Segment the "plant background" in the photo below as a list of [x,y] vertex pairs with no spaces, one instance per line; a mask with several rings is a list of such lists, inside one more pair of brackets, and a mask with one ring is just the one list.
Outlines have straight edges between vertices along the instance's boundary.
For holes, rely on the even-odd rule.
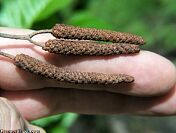
[[[155,52],[164,56],[176,64],[176,0],[0,0],[0,26],[17,27],[21,28],[42,29],[51,28],[56,23],[62,23],[74,25],[78,25],[82,27],[90,27],[107,29],[128,32],[138,34],[144,37],[147,42],[147,45],[143,46],[143,49]],[[147,117],[115,115],[111,116],[97,116],[81,115],[70,113],[65,113],[65,114],[53,116],[34,121],[31,123],[41,126],[49,133],[125,133],[167,133],[165,132],[176,133],[176,128],[175,124],[176,120],[175,117]]]

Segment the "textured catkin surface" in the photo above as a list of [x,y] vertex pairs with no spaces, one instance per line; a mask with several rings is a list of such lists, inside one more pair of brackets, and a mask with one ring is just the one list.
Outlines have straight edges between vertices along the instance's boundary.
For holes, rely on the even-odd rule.
[[44,63],[39,60],[36,59],[27,55],[22,54],[18,54],[14,59],[14,64],[22,69],[26,71],[28,71],[34,74],[51,79],[54,79],[60,82],[70,83],[75,84],[93,84],[112,85],[116,85],[116,84],[124,82],[129,83],[134,81],[134,78],[130,76],[123,74],[106,74],[90,72],[76,72],[71,71],[61,68],[59,68],[53,65]]
[[137,44],[141,44],[141,45],[145,43],[145,42],[142,37],[135,35],[133,35],[129,33],[124,33],[112,31],[106,30],[102,30],[91,28],[83,28],[77,27],[61,24],[56,24],[52,29],[52,34],[57,38],[73,39],[86,40],[104,41],[108,41],[116,43],[124,43]]
[[94,42],[88,41],[75,41],[63,40],[55,39],[53,40],[48,40],[43,48],[43,50],[50,51],[48,52],[57,54],[72,55],[108,55],[112,55],[129,54],[137,53],[141,50],[140,49],[138,45],[128,44],[99,44]]

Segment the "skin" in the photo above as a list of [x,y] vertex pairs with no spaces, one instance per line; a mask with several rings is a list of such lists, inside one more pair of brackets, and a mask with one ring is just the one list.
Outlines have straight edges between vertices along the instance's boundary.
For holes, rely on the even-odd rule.
[[[47,53],[40,48],[26,41],[8,39],[0,38],[0,50],[8,53],[14,55],[21,53],[24,53],[41,60],[55,65],[59,67],[63,67],[72,70],[93,72],[112,73],[116,74],[119,73],[124,73],[132,76],[135,78],[135,82],[129,85],[119,85],[119,87],[114,88],[109,86],[107,87],[101,87],[93,86],[90,91],[88,87],[74,88],[58,88],[57,82],[38,77],[15,67],[12,62],[12,61],[4,57],[0,56],[0,89],[1,87],[0,96],[6,98],[14,104],[24,118],[28,120],[33,120],[42,117],[65,112],[73,112],[85,114],[118,114],[122,113],[136,115],[155,115],[159,116],[176,115],[176,68],[169,60],[157,54],[147,51],[142,51],[138,54],[125,56],[107,56],[105,57],[101,56],[95,57],[61,56]],[[30,30],[16,29],[0,28],[0,32],[12,34],[26,34],[31,32]],[[53,37],[49,34],[35,36],[34,38],[38,41],[44,42]]]

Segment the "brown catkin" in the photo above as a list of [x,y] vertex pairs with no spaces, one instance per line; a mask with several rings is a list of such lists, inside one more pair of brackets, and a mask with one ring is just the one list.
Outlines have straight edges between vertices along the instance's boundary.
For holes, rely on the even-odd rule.
[[140,45],[145,44],[145,42],[142,37],[128,33],[117,32],[108,30],[102,30],[91,28],[82,28],[68,25],[60,24],[56,24],[52,29],[52,34],[57,38],[72,39],[87,40],[104,41],[109,41],[115,43],[125,43],[136,44]]
[[76,84],[93,84],[112,85],[116,85],[116,84],[124,82],[125,83],[129,83],[134,81],[134,78],[130,76],[123,74],[107,74],[91,72],[84,72],[72,71],[61,68],[59,68],[53,65],[45,63],[41,61],[27,55],[21,54],[17,55],[16,55],[14,59],[14,64],[22,69],[26,71],[28,71],[36,75],[41,75],[39,76],[45,77],[50,79],[54,79],[60,82]]
[[99,44],[95,42],[87,41],[77,41],[63,40],[55,39],[53,40],[48,40],[45,44],[45,46],[43,46],[43,50],[50,51],[48,52],[57,54],[72,55],[97,55],[95,56],[102,55],[112,55],[129,54],[137,53],[141,50],[140,49],[138,45],[128,44]]

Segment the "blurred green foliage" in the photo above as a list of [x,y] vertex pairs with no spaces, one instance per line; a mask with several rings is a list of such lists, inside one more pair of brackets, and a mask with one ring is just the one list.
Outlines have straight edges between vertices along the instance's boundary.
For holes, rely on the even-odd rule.
[[45,28],[50,28],[57,22],[61,23],[65,23],[74,25],[78,25],[82,27],[91,27],[107,29],[122,31],[127,32],[131,32],[142,36],[147,40],[147,45],[143,49],[151,50],[167,56],[173,60],[173,52],[176,48],[176,36],[175,38],[176,30],[176,11],[175,4],[176,6],[176,1],[172,0],[140,0],[131,0],[133,1],[125,0],[83,0],[85,1],[77,0],[43,0],[39,1],[33,0],[5,0],[1,1],[0,20],[0,25],[4,26],[15,27],[32,28],[36,29]]
[[[176,24],[176,0],[39,0],[4,0],[0,2],[0,26],[17,27],[39,29],[47,28],[51,28],[55,23],[63,23],[75,25],[78,25],[82,27],[91,27],[100,28],[133,33],[143,36],[147,42],[147,43],[143,48],[163,55],[170,59],[176,63]],[[65,114],[67,115],[62,115],[46,118],[33,122],[34,123],[42,127],[46,128],[48,132],[55,133],[57,132],[66,133],[68,128],[72,123],[76,119],[77,115],[71,114]]]
[[12,27],[21,27],[30,28],[34,22],[39,21],[40,21],[47,18],[51,15],[57,11],[62,9],[66,7],[71,1],[72,0],[43,0],[39,1],[35,0],[5,0],[1,2],[3,3],[2,4],[0,16],[0,22],[3,26],[4,25]]
[[56,115],[44,118],[42,118],[38,120],[32,121],[32,124],[39,126],[45,129],[47,133],[67,133],[69,128],[77,118],[79,116],[76,114],[70,113],[66,113],[61,115]]

